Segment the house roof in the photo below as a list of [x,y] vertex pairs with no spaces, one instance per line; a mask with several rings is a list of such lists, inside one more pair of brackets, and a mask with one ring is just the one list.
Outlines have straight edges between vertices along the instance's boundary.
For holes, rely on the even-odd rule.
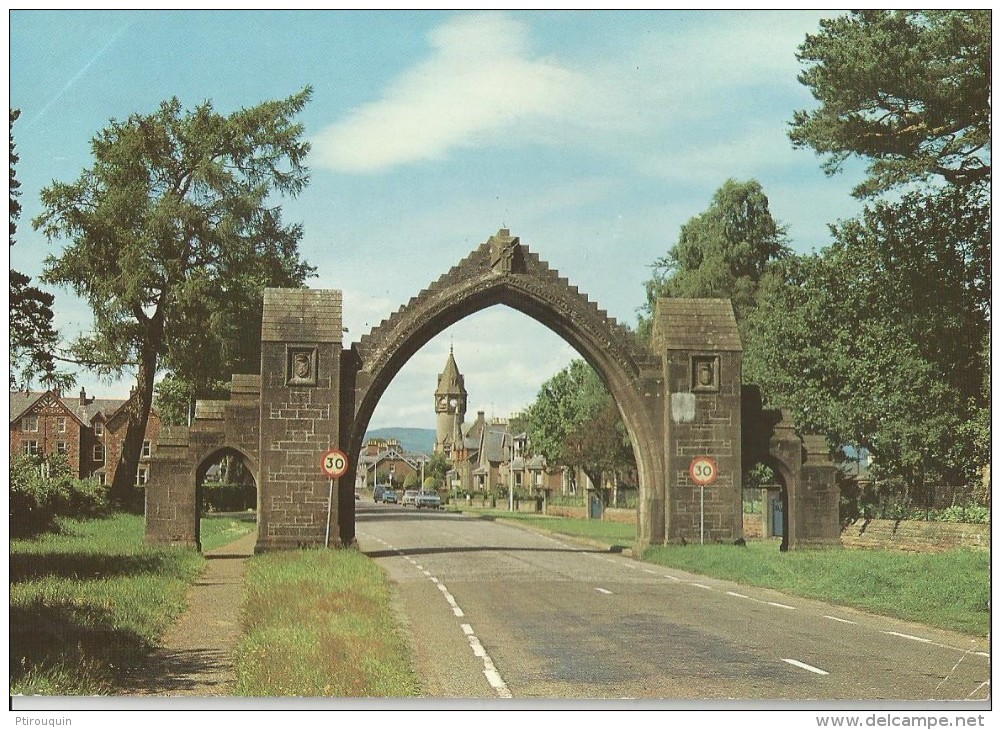
[[45,393],[21,392],[10,392],[9,411],[10,409],[10,422],[12,423],[17,420],[33,406]]
[[14,422],[31,410],[45,396],[50,394],[59,401],[64,408],[84,425],[89,426],[99,417],[104,421],[109,420],[128,403],[130,399],[112,399],[84,398],[84,403],[80,404],[80,397],[63,397],[52,391],[32,392],[22,392],[10,392],[10,423]]

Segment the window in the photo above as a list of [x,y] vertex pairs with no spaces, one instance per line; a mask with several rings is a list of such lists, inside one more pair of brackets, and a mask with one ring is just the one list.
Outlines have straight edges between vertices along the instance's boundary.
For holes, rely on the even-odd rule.
[[522,486],[522,473],[520,472],[516,472],[515,475],[515,486],[520,487]]
[[137,471],[136,480],[136,486],[142,486],[146,484],[148,480],[148,473],[149,475],[148,467],[144,466],[140,466]]
[[99,437],[104,435],[104,425],[102,421],[97,421],[93,423],[94,434]]
[[93,448],[93,457],[94,461],[103,463],[105,459],[105,449],[103,444],[95,444]]
[[56,441],[56,453],[60,455],[68,455],[68,442],[64,441]]
[[151,454],[151,440],[144,440],[143,442],[141,456],[143,458],[150,458]]
[[57,429],[56,429],[58,433],[66,433],[67,429],[67,419],[64,417],[59,417],[56,421]]
[[38,432],[39,428],[39,420],[37,415],[27,415],[22,418],[22,431],[27,432]]
[[38,441],[32,440],[28,440],[23,443],[24,454],[30,456],[37,456],[39,452]]

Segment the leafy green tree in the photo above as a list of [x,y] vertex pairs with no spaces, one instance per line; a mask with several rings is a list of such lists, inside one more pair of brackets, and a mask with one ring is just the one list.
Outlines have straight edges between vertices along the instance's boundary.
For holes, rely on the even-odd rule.
[[820,33],[807,36],[796,57],[806,66],[799,78],[821,104],[811,111],[796,111],[790,135],[796,147],[810,147],[825,157],[823,168],[832,175],[852,156],[866,160],[869,175],[854,191],[861,197],[875,196],[901,184],[938,179],[955,186],[981,185],[989,180],[991,125],[990,94],[991,60],[991,10],[864,10],[822,21]]
[[785,228],[776,223],[770,212],[768,199],[759,183],[754,180],[739,182],[729,179],[717,190],[708,209],[683,225],[677,242],[666,255],[655,262],[653,277],[645,283],[646,303],[640,325],[641,333],[648,337],[653,312],[658,298],[665,297],[692,298],[731,298],[739,323],[745,319],[754,305],[759,284],[775,261],[788,255]]
[[280,208],[271,203],[274,193],[296,196],[309,181],[304,162],[310,145],[301,139],[304,129],[294,118],[310,99],[310,88],[285,99],[267,102],[223,116],[208,101],[187,112],[176,98],[165,102],[153,114],[134,114],[123,122],[114,120],[91,141],[94,163],[73,183],[55,182],[41,192],[44,211],[33,222],[50,239],[66,238],[70,242],[59,256],[46,259],[45,281],[68,286],[89,302],[94,314],[94,331],[77,339],[72,348],[79,356],[98,364],[98,372],[118,374],[136,368],[136,397],[130,401],[123,451],[110,492],[116,500],[128,499],[153,397],[154,377],[160,368],[198,373],[191,360],[207,355],[218,342],[219,330],[213,326],[213,313],[257,297],[265,286],[299,286],[314,270],[298,257],[301,225],[283,223]]
[[533,451],[544,456],[548,463],[583,468],[597,488],[601,488],[601,471],[626,468],[624,464],[632,464],[632,454],[628,446],[625,428],[620,419],[613,399],[597,372],[582,360],[575,360],[543,384],[535,401],[527,411],[528,434]]
[[990,368],[984,357],[984,343],[989,336],[989,274],[983,252],[990,245],[989,217],[968,214],[962,192],[906,195],[899,203],[880,203],[868,208],[862,217],[831,227],[837,242],[820,254],[787,261],[788,285],[775,288],[761,303],[750,324],[747,348],[755,353],[745,361],[745,378],[759,384],[771,403],[793,408],[800,426],[827,433],[834,444],[866,448],[875,456],[874,472],[884,477],[900,477],[915,496],[935,482],[960,483],[976,474],[984,444],[962,438],[964,425],[990,404],[982,384]]
[[820,34],[807,36],[798,56],[807,67],[800,77],[820,103],[816,110],[795,112],[790,135],[795,146],[812,148],[825,157],[824,170],[834,175],[851,156],[867,161],[868,177],[855,189],[855,196],[875,199],[859,218],[831,226],[835,243],[819,255],[789,263],[788,286],[776,286],[756,316],[745,352],[745,373],[760,384],[772,403],[793,407],[801,425],[824,429],[835,443],[867,448],[875,456],[874,473],[902,480],[908,494],[922,496],[933,481],[957,482],[974,477],[988,452],[982,427],[990,393],[981,386],[990,361],[984,359],[990,329],[990,11],[898,11],[870,10],[822,21]]
[[563,465],[582,469],[597,489],[603,492],[606,476],[616,481],[618,476],[635,467],[635,462],[628,437],[614,401],[609,397],[604,405],[596,414],[580,423],[565,437],[561,451]]
[[425,467],[425,485],[430,479],[436,488],[446,488],[446,474],[453,467],[448,459],[442,452],[434,452]]
[[[36,378],[46,387],[69,387],[74,383],[71,375],[57,371],[55,355],[58,337],[53,325],[53,295],[31,285],[31,278],[11,268],[9,282],[9,383],[12,388],[20,386],[29,387]],[[10,246],[14,246],[17,223],[21,215],[20,193],[20,183],[16,175],[16,166],[19,161],[13,135],[14,122],[20,117],[20,110],[10,108],[9,150]]]

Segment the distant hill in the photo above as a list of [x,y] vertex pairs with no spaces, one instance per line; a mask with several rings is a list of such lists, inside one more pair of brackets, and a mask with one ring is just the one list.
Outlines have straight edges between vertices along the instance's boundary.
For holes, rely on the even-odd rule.
[[422,452],[430,455],[433,451],[434,443],[437,435],[435,429],[417,428],[387,427],[366,432],[366,441],[371,438],[385,439],[396,438],[404,449],[410,451]]

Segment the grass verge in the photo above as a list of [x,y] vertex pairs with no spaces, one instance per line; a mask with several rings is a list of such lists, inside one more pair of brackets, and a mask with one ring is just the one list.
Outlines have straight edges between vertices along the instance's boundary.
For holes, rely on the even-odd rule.
[[629,523],[557,517],[531,513],[510,512],[506,510],[483,508],[464,508],[460,510],[467,514],[479,516],[486,519],[503,519],[517,522],[528,526],[540,528],[553,533],[595,540],[626,548],[631,548],[636,538],[636,525]]
[[243,637],[235,652],[236,694],[248,696],[418,697],[419,685],[411,667],[411,654],[392,613],[391,588],[383,572],[371,559],[354,550],[308,550],[260,555],[250,559],[246,575],[243,611]]
[[936,553],[912,553],[891,551],[820,549],[781,553],[772,541],[749,541],[746,548],[722,545],[657,546],[649,548],[642,557],[645,561],[754,586],[758,586],[972,635],[985,636],[990,630],[990,553],[959,549]]
[[[157,644],[161,635],[183,611],[188,588],[204,567],[204,557],[192,550],[143,546],[144,525],[142,516],[118,513],[107,518],[86,521],[61,520],[59,534],[45,534],[32,539],[10,540],[10,693],[52,695],[113,694]],[[239,526],[231,519],[206,518],[202,524],[203,542],[218,546],[252,529],[254,524]]]
[[[642,555],[644,561],[753,586],[758,586],[976,636],[985,636],[990,628],[990,552],[955,549],[939,553],[909,553],[892,551],[824,549],[780,552],[775,541],[749,541],[746,547],[719,545],[654,546]],[[602,541],[631,548],[635,540],[636,525],[592,520],[550,517],[534,514],[475,508],[462,511],[491,518],[502,518],[560,534]]]

